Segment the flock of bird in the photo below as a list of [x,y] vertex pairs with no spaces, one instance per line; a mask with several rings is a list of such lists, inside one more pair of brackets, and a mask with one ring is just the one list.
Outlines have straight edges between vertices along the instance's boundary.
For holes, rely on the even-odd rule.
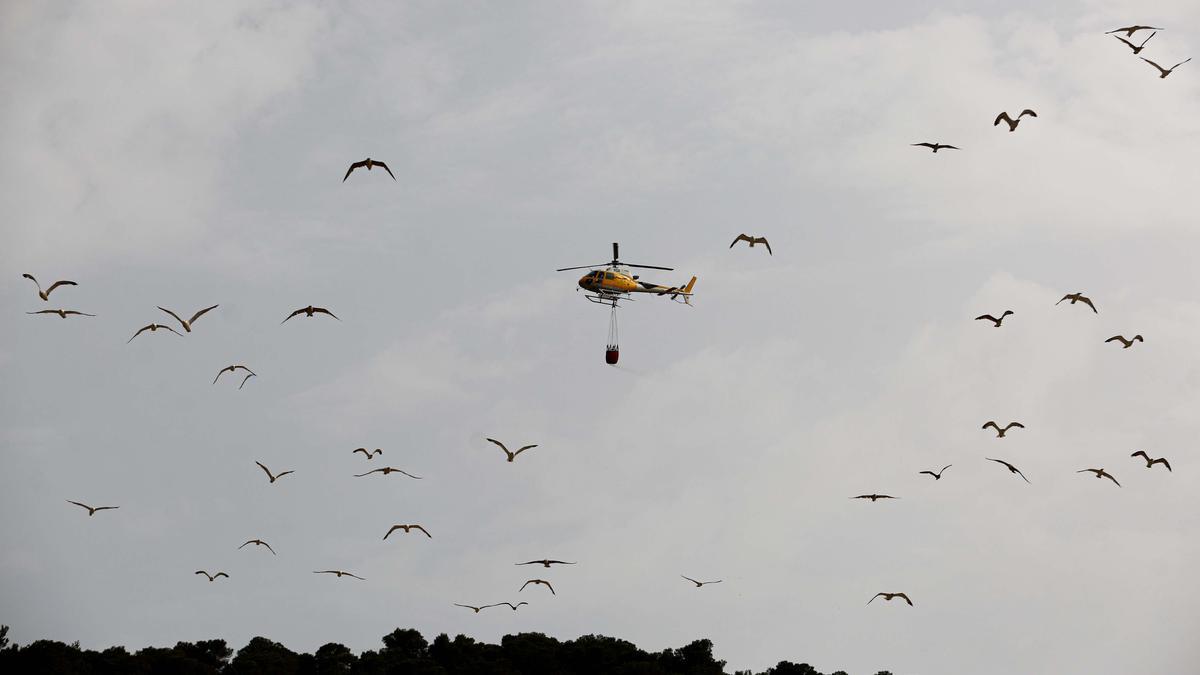
[[[171,316],[177,323],[182,332],[170,325],[152,322],[137,329],[126,344],[146,332],[166,331],[180,337],[193,332],[196,321],[220,306],[215,304],[197,311],[186,320],[172,310],[159,306],[159,310]],[[1131,48],[1138,56],[1161,28],[1134,25],[1107,32]],[[44,290],[33,274],[21,275],[34,283],[41,301],[48,302],[52,293],[60,288],[78,286],[73,280],[57,280]],[[1024,109],[1014,117],[1005,111],[996,116],[993,127],[1005,122],[1010,132],[1014,132],[1025,117],[1038,118],[1033,109]],[[383,541],[398,531],[409,534],[416,530],[432,540],[433,536],[421,523],[392,524],[383,536]],[[282,320],[281,325],[300,315],[310,318],[321,313],[339,321],[333,311],[310,305],[291,312]],[[410,479],[421,480],[420,476],[398,468],[386,466],[353,475],[357,478],[378,474],[385,477],[397,473]],[[997,439],[1003,439],[1013,429],[1026,429],[1021,422],[1011,421],[1002,427],[992,419],[982,425],[983,430],[994,429]],[[233,364],[220,369],[211,384],[216,385],[224,373],[246,372],[238,388],[257,374],[244,364]],[[343,179],[344,183],[356,169],[380,167],[396,180],[386,163],[368,158],[351,164]],[[60,308],[26,312],[32,315],[56,315],[64,319],[70,316],[96,317],[94,314]],[[502,450],[509,464],[524,452],[536,448],[537,444],[524,445],[512,452],[500,440],[485,438]],[[508,602],[475,605],[452,603],[477,613],[484,609],[505,606],[514,611],[530,603],[522,601],[515,604]],[[730,245],[730,249],[743,240],[751,248],[761,243],[772,256],[771,246],[765,237],[743,234],[738,235]],[[1131,453],[1130,458],[1142,458],[1148,470],[1161,463],[1167,471],[1173,471],[1167,458],[1152,458],[1143,450]],[[1064,295],[1057,303],[1083,304],[1099,314],[1091,298],[1077,292]],[[275,473],[262,462],[254,461],[272,484],[296,471],[290,469]],[[540,565],[548,569],[556,565],[570,566],[577,563],[553,559],[540,559],[515,564],[519,566]],[[550,580],[538,578],[526,579],[517,592],[521,592],[530,586],[543,586],[553,595],[558,595]],[[1098,479],[1107,479],[1120,488],[1118,480],[1104,468],[1082,468],[1076,473],[1091,473]],[[911,607],[914,603],[905,592],[879,592],[868,601],[868,605],[881,596],[886,602],[900,597]],[[987,313],[974,319],[988,321],[996,328],[1000,328],[1007,317],[1016,313],[1006,309],[999,317]],[[1104,342],[1120,342],[1124,349],[1145,341],[1140,334],[1128,339],[1120,334],[1109,338]],[[1016,466],[1002,459],[988,457],[984,459],[999,464],[1028,483],[1029,479]],[[87,510],[89,517],[106,510],[117,510],[119,506],[91,506],[78,501],[66,501]],[[930,148],[934,154],[943,149],[960,150],[957,146],[932,141],[910,144]],[[225,571],[196,570],[194,574],[203,576],[210,582],[231,576]],[[364,577],[342,570],[314,570],[313,574],[326,574],[365,581]],[[367,461],[383,455],[383,449],[358,447],[351,454],[361,453]],[[854,496],[850,499],[876,501],[898,499],[892,495],[871,493]],[[267,549],[273,556],[278,554],[265,540],[256,538],[245,541],[238,550],[250,545]],[[1165,78],[1191,58],[1167,68],[1139,56],[1160,71],[1160,77]],[[923,470],[917,473],[940,481],[951,463],[937,471]],[[1126,40],[1142,29],[1154,31],[1138,45]],[[703,581],[679,575],[697,588],[723,582],[719,580]]]

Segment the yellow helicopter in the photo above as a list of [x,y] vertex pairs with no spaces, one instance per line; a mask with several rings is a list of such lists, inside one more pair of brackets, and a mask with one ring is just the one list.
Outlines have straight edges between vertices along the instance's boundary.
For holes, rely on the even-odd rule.
[[672,271],[673,268],[649,265],[622,263],[618,258],[618,242],[613,242],[613,259],[607,263],[561,268],[555,271],[566,271],[591,268],[590,272],[579,279],[578,286],[585,291],[585,296],[590,302],[609,305],[615,309],[620,300],[632,300],[630,295],[636,293],[650,293],[660,296],[668,296],[675,301],[690,305],[692,290],[696,281],[695,275],[684,286],[664,286],[641,281],[638,275],[632,274],[629,268],[639,268]]

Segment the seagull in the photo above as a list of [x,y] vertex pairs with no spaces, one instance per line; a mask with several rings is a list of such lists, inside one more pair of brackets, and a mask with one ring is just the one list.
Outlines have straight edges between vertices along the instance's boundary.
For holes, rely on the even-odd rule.
[[240,365],[231,365],[221,369],[217,375],[214,379],[213,384],[215,384],[221,375],[225,372],[233,372],[239,369],[245,370],[252,375],[256,375],[248,367],[238,364]]
[[427,537],[432,538],[428,531],[419,524],[402,525],[398,524],[392,526],[382,539],[386,540],[391,533],[399,529],[403,529],[406,534],[410,532],[411,529],[415,529],[419,530],[427,536]]
[[1174,69],[1190,61],[1190,57],[1184,61],[1178,63],[1168,69],[1165,69],[1158,64],[1150,60],[1143,57],[1139,57],[1160,71],[1160,79],[1164,79],[1173,72]]
[[522,563],[517,563],[517,566],[535,564],[540,564],[549,569],[552,564],[573,565],[578,563],[572,562],[567,562],[558,560],[544,559],[542,560],[535,560]]
[[120,506],[112,506],[92,507],[76,501],[66,500],[69,503],[85,508],[89,511],[88,515],[93,516],[97,511],[106,510],[118,509]]
[[256,461],[255,463],[267,474],[272,484],[279,478],[295,472],[293,470],[284,471],[278,474],[272,474],[268,468],[260,462]]
[[337,570],[325,570],[323,571],[314,571],[313,573],[323,574],[327,573],[336,575],[339,579],[343,576],[349,576],[361,580],[366,580],[363,578],[348,572]]
[[238,390],[242,389],[247,381],[252,377],[256,377],[256,374],[251,372],[244,377],[241,384],[240,384]]
[[255,544],[257,546],[264,546],[271,551],[274,556],[276,554],[271,546],[266,542],[259,539],[253,539],[245,542],[245,543],[238,547],[239,550],[247,545],[251,544]]
[[59,286],[74,286],[78,285],[75,281],[62,280],[56,281],[47,289],[43,291],[40,286],[40,283],[30,274],[26,273],[21,276],[34,282],[37,287],[39,297],[44,301],[48,301],[49,294]]
[[557,595],[549,582],[544,580],[538,579],[532,579],[525,582],[519,590],[519,592],[523,590],[527,585],[531,584],[539,584],[544,585],[550,590],[553,595]]
[[932,148],[933,153],[937,153],[939,149],[953,149],[957,150],[961,149],[955,146],[936,143],[923,142],[921,143],[913,143],[912,146],[918,146]]
[[1008,430],[1014,427],[1024,429],[1024,425],[1019,422],[1011,421],[1005,427],[1000,428],[995,421],[987,421],[980,429],[994,428],[997,432],[997,438],[1004,438]]
[[897,498],[889,495],[871,494],[858,495],[860,496],[851,497],[851,499],[870,499],[873,503],[880,499],[895,499]]
[[1152,459],[1143,451],[1136,451],[1129,456],[1133,457],[1142,456],[1147,463],[1145,468],[1152,468],[1154,464],[1162,463],[1169,471],[1172,471],[1171,467],[1166,458],[1158,458]]
[[501,605],[506,605],[510,607],[515,612],[520,606],[524,605],[528,605],[530,603],[522,601],[515,604],[507,602],[498,603],[490,606],[497,607]]
[[1015,473],[1019,475],[1028,483],[1030,482],[1028,480],[1021,471],[1011,464],[1002,460],[990,458],[985,458],[987,459],[1001,464],[1008,468],[1011,473]]
[[1084,296],[1079,292],[1075,293],[1066,295],[1056,303],[1056,305],[1066,300],[1070,300],[1070,304],[1074,304],[1077,302],[1081,302],[1087,305],[1093,309],[1094,313],[1098,313],[1098,311],[1089,297]]
[[1079,473],[1091,472],[1098,478],[1108,478],[1120,488],[1120,483],[1110,474],[1106,472],[1103,468],[1100,469],[1083,469],[1076,472]]
[[507,462],[513,462],[516,456],[524,451],[538,446],[537,444],[524,446],[514,452],[510,452],[502,442],[491,438],[486,438],[486,440],[495,444],[503,450],[507,456]]
[[699,581],[683,575],[679,575],[683,578],[694,584],[698,589],[704,585],[711,584],[720,583],[724,580],[704,581]]
[[1010,133],[1011,132],[1015,131],[1022,118],[1026,115],[1033,117],[1037,117],[1037,113],[1030,109],[1024,109],[1015,119],[1009,116],[1009,114],[1005,111],[999,114],[994,121],[993,126],[997,126],[1002,120],[1008,124]]
[[169,326],[155,323],[152,323],[138,330],[127,342],[127,344],[143,332],[148,330],[154,332],[161,328],[176,334],[176,335],[180,335],[179,333]]
[[876,594],[867,604],[869,605],[875,599],[882,596],[887,601],[891,601],[893,598],[898,597],[903,598],[909,606],[914,606],[911,600],[904,592],[890,593],[882,592]]
[[475,606],[453,603],[455,607],[456,606],[471,609],[476,613],[479,613],[483,609],[495,606],[497,605],[491,605]]
[[1117,335],[1105,340],[1105,343],[1116,341],[1123,343],[1123,349],[1128,349],[1135,342],[1144,342],[1144,338],[1139,334],[1128,340],[1121,335]]
[[997,318],[989,314],[982,315],[975,318],[975,320],[989,320],[994,323],[994,327],[999,328],[1006,317],[1015,313],[1011,310],[1007,310],[998,318]]
[[928,470],[924,470],[919,472],[919,474],[927,474],[933,476],[936,480],[940,480],[942,473],[948,468],[953,465],[947,465],[936,473],[932,471]]
[[729,248],[731,249],[738,241],[745,241],[749,243],[749,247],[752,248],[757,244],[761,244],[765,245],[770,255],[773,255],[770,245],[765,237],[752,237],[745,234],[739,234],[731,244]]
[[181,323],[186,332],[190,333],[192,330],[192,324],[200,317],[206,313],[218,307],[220,305],[214,305],[207,308],[197,311],[190,319],[186,321],[170,310],[159,306],[158,308],[174,317],[178,321]]
[[1164,30],[1161,28],[1153,27],[1149,26],[1135,25],[1133,26],[1125,27],[1106,32],[1105,34],[1113,34],[1123,32],[1125,33],[1127,37],[1132,37],[1133,33],[1143,29],[1158,30]]
[[383,167],[395,181],[395,176],[391,172],[389,167],[383,162],[368,158],[363,161],[352,163],[345,175],[343,182],[345,182],[353,171],[358,168],[364,167],[370,170],[375,166]]
[[393,472],[397,472],[415,479],[422,479],[420,477],[392,467],[383,467],[365,473],[356,475],[353,477],[361,477],[379,472],[386,476],[387,475]]
[[324,308],[316,307],[310,305],[310,306],[296,310],[283,320],[281,324],[302,313],[311,318],[315,313],[321,313],[326,314],[340,321],[338,317],[328,310]]
[[197,570],[194,574],[206,576],[209,582],[213,581],[217,578],[224,576],[224,577],[229,578],[228,574],[222,571],[215,574],[211,575],[207,572],[203,570]]
[[362,452],[368,460],[372,459],[377,455],[382,455],[383,453],[382,449],[377,448],[373,451],[368,451],[365,447],[360,447],[352,451],[352,455],[354,453]]
[[1155,31],[1139,45],[1135,45],[1126,39],[1116,35],[1113,36],[1131,48],[1134,55],[1138,55],[1142,51],[1149,40],[1157,34],[1157,31]]
[[69,315],[76,315],[92,317],[97,315],[84,313],[72,310],[54,309],[48,309],[35,312],[25,312],[30,315],[39,314],[56,314],[65,319]]

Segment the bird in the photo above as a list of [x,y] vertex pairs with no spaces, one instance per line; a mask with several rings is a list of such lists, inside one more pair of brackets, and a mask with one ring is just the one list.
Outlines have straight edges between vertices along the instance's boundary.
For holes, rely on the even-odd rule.
[[206,576],[209,582],[213,581],[217,578],[224,576],[224,577],[229,578],[228,574],[222,571],[215,574],[210,574],[203,570],[197,570],[194,574],[198,575],[202,575]]
[[1015,119],[1009,116],[1009,115],[1006,111],[1002,112],[995,118],[993,126],[997,126],[1002,121],[1006,122],[1009,127],[1009,132],[1014,132],[1022,118],[1026,115],[1033,117],[1037,117],[1037,113],[1030,109],[1024,109]]
[[110,506],[92,507],[76,501],[66,500],[68,503],[76,505],[86,509],[89,511],[88,516],[93,516],[97,511],[118,509],[120,506]]
[[255,544],[257,546],[265,546],[269,550],[270,550],[274,556],[276,554],[272,547],[266,542],[259,539],[254,539],[246,541],[246,542],[237,548],[239,550],[247,545],[251,544]]
[[535,564],[540,564],[549,569],[552,564],[573,565],[577,563],[573,562],[567,562],[558,560],[546,559],[541,560],[535,560],[516,564],[517,566]]
[[1099,469],[1090,468],[1077,471],[1079,473],[1091,472],[1098,478],[1108,478],[1120,488],[1120,483],[1110,474],[1106,472],[1103,468]]
[[246,382],[252,377],[256,377],[256,374],[251,372],[244,377],[241,383],[238,388],[239,390],[243,388]]
[[683,578],[694,584],[698,589],[704,585],[711,584],[720,583],[724,580],[704,581],[699,581],[684,575],[679,575]]
[[932,471],[928,470],[924,470],[919,472],[919,474],[927,474],[933,476],[936,480],[940,480],[942,473],[948,468],[953,465],[947,465],[936,473]]
[[769,254],[773,255],[769,242],[765,237],[752,237],[743,233],[738,235],[729,247],[731,249],[738,241],[747,241],[751,249],[757,244],[763,244],[767,249]]
[[76,282],[67,280],[60,280],[55,282],[47,289],[43,291],[35,277],[25,272],[22,277],[29,279],[34,282],[37,287],[38,294],[41,300],[48,301],[48,297],[51,292],[60,286],[74,286],[78,285]]
[[1143,457],[1146,462],[1146,468],[1152,468],[1154,464],[1162,463],[1169,471],[1172,471],[1170,464],[1166,458],[1159,458],[1151,459],[1145,452],[1140,450],[1131,454],[1130,457],[1135,457],[1139,456]]
[[1007,310],[998,318],[988,314],[975,317],[975,320],[989,320],[994,323],[994,327],[999,328],[1006,317],[1015,313],[1011,310]]
[[1028,484],[1029,482],[1028,480],[1021,471],[1011,464],[1002,460],[990,458],[985,458],[987,459],[1001,464],[1008,468],[1010,472],[1020,475]]
[[1123,349],[1128,349],[1135,342],[1144,342],[1144,338],[1139,334],[1128,340],[1121,335],[1117,335],[1105,340],[1105,343],[1116,341],[1122,342]]
[[853,499],[870,499],[873,503],[880,499],[895,499],[897,498],[889,495],[873,494],[864,494],[850,498]]
[[415,479],[422,479],[420,477],[392,467],[383,467],[361,474],[357,474],[353,477],[361,477],[379,472],[386,476],[387,475],[393,472],[397,472]]
[[882,596],[887,601],[891,601],[893,598],[898,597],[903,598],[909,606],[913,606],[913,602],[911,600],[905,593],[901,592],[891,593],[881,592],[872,597],[870,601],[867,604],[869,605],[875,599]]
[[1090,298],[1084,296],[1079,292],[1072,294],[1067,294],[1055,304],[1059,304],[1063,301],[1070,300],[1070,304],[1074,304],[1077,302],[1081,302],[1087,305],[1093,309],[1094,313],[1098,313],[1098,311]]
[[1158,30],[1164,30],[1161,28],[1153,27],[1149,26],[1135,25],[1133,26],[1125,27],[1106,32],[1105,34],[1113,34],[1123,32],[1125,33],[1127,37],[1132,37],[1133,33],[1143,29]]
[[337,570],[325,570],[323,571],[315,571],[312,573],[323,574],[333,574],[340,578],[343,576],[347,576],[362,580],[366,579],[353,574],[348,572]]
[[544,580],[538,579],[531,579],[526,581],[519,590],[519,592],[523,590],[526,586],[532,583],[533,584],[538,585],[536,584],[544,585],[550,590],[553,595],[557,595],[549,582]]
[[997,438],[1004,438],[1008,430],[1014,427],[1024,429],[1024,425],[1019,422],[1011,421],[1003,428],[999,427],[995,421],[987,421],[980,429],[986,429],[990,427],[995,429],[997,433]]
[[513,462],[516,456],[524,451],[538,446],[537,444],[524,446],[514,452],[510,452],[502,442],[491,438],[486,438],[486,440],[495,444],[501,448],[505,452],[508,462]]
[[913,143],[912,146],[918,146],[931,148],[933,153],[937,153],[939,149],[953,149],[957,150],[961,149],[955,146],[937,143],[921,142],[923,143]]
[[1160,71],[1160,79],[1164,79],[1174,71],[1174,69],[1190,61],[1190,57],[1187,59],[1174,65],[1170,69],[1165,69],[1158,64],[1144,57],[1139,57]]
[[181,335],[174,329],[166,325],[154,323],[152,323],[139,329],[127,342],[127,344],[143,332],[148,330],[154,332],[161,328],[176,334],[177,335]]
[[383,167],[395,181],[395,177],[388,166],[383,162],[367,158],[365,160],[353,163],[350,166],[344,177],[343,182],[345,182],[354,170],[358,168],[364,167],[370,170],[375,166]]
[[365,447],[360,447],[352,451],[352,455],[354,453],[362,452],[368,460],[372,459],[377,455],[382,455],[383,453],[382,449],[377,448],[372,451],[368,451]]
[[522,601],[515,604],[508,602],[497,603],[489,606],[497,607],[501,605],[506,605],[510,607],[515,612],[520,606],[524,605],[528,605],[530,603]]
[[427,536],[427,537],[432,538],[428,531],[419,524],[412,524],[404,525],[398,524],[392,526],[382,539],[386,540],[391,533],[399,529],[403,529],[406,534],[410,532],[411,529],[415,529],[419,530]]
[[64,319],[69,315],[78,315],[83,316],[94,317],[97,315],[80,312],[74,310],[52,309],[43,310],[34,312],[25,312],[30,315],[39,314],[56,314]]
[[296,310],[283,320],[281,324],[302,313],[311,318],[315,313],[321,313],[326,314],[340,321],[338,317],[328,310],[324,308],[316,307],[310,305],[310,306]]
[[272,484],[278,479],[289,474],[294,473],[294,470],[284,471],[278,474],[272,474],[268,468],[260,462],[256,461],[255,463],[267,474]]
[[256,374],[247,367],[243,365],[230,365],[220,370],[217,375],[214,379],[213,384],[215,384],[221,375],[225,372],[233,372],[239,369],[245,370],[252,375]]
[[495,606],[496,605],[492,605],[474,606],[461,604],[457,603],[452,603],[456,606],[471,609],[476,613],[478,613],[483,609]]
[[1139,45],[1135,45],[1128,40],[1117,35],[1112,36],[1124,43],[1132,49],[1134,55],[1138,55],[1142,51],[1149,40],[1157,34],[1156,30]]
[[179,321],[187,333],[192,332],[192,325],[197,319],[213,309],[217,308],[220,305],[214,305],[198,311],[187,321],[186,321],[170,310],[159,306],[158,308],[174,317],[178,321]]

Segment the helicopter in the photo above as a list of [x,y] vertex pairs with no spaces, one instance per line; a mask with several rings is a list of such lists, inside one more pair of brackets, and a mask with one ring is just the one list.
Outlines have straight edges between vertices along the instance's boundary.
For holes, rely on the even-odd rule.
[[673,268],[660,266],[624,263],[619,260],[619,246],[617,242],[612,242],[613,259],[607,263],[561,268],[555,271],[566,271],[584,269],[592,270],[578,280],[578,288],[585,290],[585,296],[590,302],[608,305],[615,310],[620,300],[632,300],[631,293],[650,293],[660,296],[669,296],[671,300],[689,305],[696,279],[695,275],[684,286],[663,286],[642,281],[628,268],[637,268],[673,271]]

